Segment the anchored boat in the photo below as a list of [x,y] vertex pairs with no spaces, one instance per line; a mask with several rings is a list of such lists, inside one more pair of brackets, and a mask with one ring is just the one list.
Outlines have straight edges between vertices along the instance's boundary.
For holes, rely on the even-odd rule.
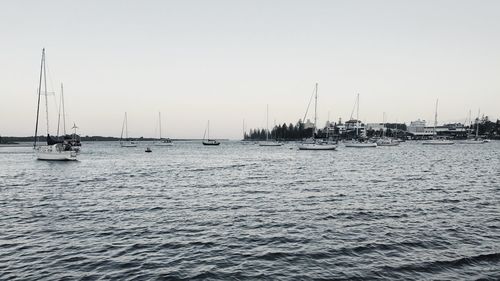
[[[63,161],[72,161],[77,160],[77,152],[73,150],[71,144],[68,142],[61,141],[57,139],[52,138],[49,133],[48,97],[46,72],[45,53],[45,49],[43,49],[40,70],[38,93],[37,110],[36,115],[35,136],[33,145],[35,154],[38,160]],[[46,115],[47,145],[42,145],[37,142],[38,138],[39,117],[40,109],[40,104],[42,93],[42,80],[44,90]]]
[[[209,136],[210,128],[210,121],[208,120],[207,124],[207,128],[205,131],[203,138],[202,144],[206,146],[216,146],[220,145],[220,142],[214,139],[210,139],[210,134]],[[207,139],[205,139],[205,136],[207,136]]]
[[[326,140],[316,139],[315,137],[317,130],[317,111],[318,87],[318,83],[315,84],[314,95],[315,99],[314,128],[313,127],[312,137],[306,140],[299,144],[298,145],[298,149],[301,150],[334,150],[338,147],[336,146],[338,145],[330,143]],[[306,116],[307,114],[307,109],[306,111]],[[309,109],[309,104],[308,107]]]

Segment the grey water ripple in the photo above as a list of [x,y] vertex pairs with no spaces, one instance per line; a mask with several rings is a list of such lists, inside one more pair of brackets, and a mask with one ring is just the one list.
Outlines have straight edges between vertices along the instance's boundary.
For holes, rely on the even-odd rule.
[[87,143],[78,163],[50,163],[34,161],[29,152],[16,147],[13,152],[0,151],[0,176],[0,280],[414,280],[444,280],[499,279],[500,247],[500,205],[500,143],[495,142],[482,146],[454,146],[441,150],[409,142],[393,149],[355,150],[340,149],[333,153],[310,153],[296,150],[293,143],[272,150],[231,141],[214,150],[205,148],[198,143],[185,142],[166,148],[155,148],[152,154],[145,154],[141,148],[125,150],[112,143]]

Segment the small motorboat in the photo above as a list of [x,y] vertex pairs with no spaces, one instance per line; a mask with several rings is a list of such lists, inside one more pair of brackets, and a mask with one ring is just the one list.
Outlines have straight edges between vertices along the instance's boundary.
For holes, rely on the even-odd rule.
[[151,153],[152,151],[148,146],[145,151],[147,153]]

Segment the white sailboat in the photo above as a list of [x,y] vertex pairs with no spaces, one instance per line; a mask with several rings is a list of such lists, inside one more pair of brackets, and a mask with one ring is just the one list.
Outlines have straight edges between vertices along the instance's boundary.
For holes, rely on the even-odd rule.
[[[209,136],[210,130],[210,121],[208,120],[207,124],[207,128],[205,131],[206,134],[204,134],[202,144],[206,146],[216,146],[220,145],[220,142],[214,139],[210,139],[210,134]],[[207,136],[207,139],[205,139],[205,136]]]
[[470,139],[465,140],[460,142],[462,144],[483,144],[489,142],[481,138],[480,139],[478,134],[479,130],[479,120],[480,112],[478,109],[478,114],[477,118],[475,122],[476,124],[475,137]]
[[318,83],[315,84],[315,89],[314,93],[315,97],[315,106],[313,136],[309,139],[306,140],[299,144],[298,145],[298,149],[301,150],[335,150],[337,147],[337,145],[328,142],[328,140],[323,140],[317,139],[315,138],[317,127],[317,104],[318,94],[317,96],[318,90]]
[[59,108],[58,121],[57,132],[57,136],[59,137],[61,118],[61,111],[62,113],[62,135],[63,143],[67,143],[71,145],[71,149],[78,153],[78,155],[81,151],[81,143],[80,138],[81,137],[76,134],[76,130],[77,128],[75,122],[73,127],[71,128],[75,130],[74,131],[73,134],[67,134],[66,129],[66,116],[65,112],[64,91],[63,85],[61,82],[61,92]]
[[267,104],[266,110],[267,114],[266,115],[266,139],[264,142],[260,142],[259,145],[260,146],[271,147],[280,146],[284,145],[282,143],[275,141],[269,141],[269,130],[268,123],[269,111],[269,107]]
[[[121,136],[120,137],[120,146],[123,147],[137,147],[137,143],[131,140],[129,140],[128,133],[128,123],[127,112],[125,112],[124,119],[122,126]],[[125,130],[125,139],[123,139],[123,134]]]
[[359,120],[359,94],[357,94],[357,99],[356,103],[357,107],[356,126],[355,124],[356,130],[356,139],[349,142],[345,143],[345,147],[358,148],[373,148],[377,147],[377,143],[365,141],[361,141],[364,140],[359,138],[359,132],[358,127],[359,129],[358,123],[360,123]]
[[421,143],[424,145],[452,145],[455,143],[452,141],[448,140],[445,138],[439,138],[438,139],[436,130],[437,124],[437,118],[438,102],[438,98],[436,101],[435,112],[435,116],[433,132],[433,136],[431,140],[428,140]]
[[[71,144],[61,141],[55,140],[50,136],[49,131],[48,99],[45,59],[45,49],[43,49],[42,54],[38,92],[38,96],[36,120],[34,142],[34,151],[37,159],[40,160],[63,161],[72,161],[77,160],[77,152],[71,149]],[[40,107],[40,103],[42,92],[42,82],[43,80],[45,101],[46,117],[47,141],[47,145],[41,145],[37,142],[38,138],[38,131]]]
[[384,112],[383,117],[384,129],[382,133],[382,138],[377,141],[377,145],[380,146],[397,146],[401,143],[399,141],[393,138],[390,138],[386,136],[386,131],[385,129],[386,125],[385,114]]
[[158,115],[159,121],[159,140],[153,144],[156,146],[173,146],[173,143],[171,139],[170,138],[162,139],[162,129],[161,118],[161,114],[159,111]]

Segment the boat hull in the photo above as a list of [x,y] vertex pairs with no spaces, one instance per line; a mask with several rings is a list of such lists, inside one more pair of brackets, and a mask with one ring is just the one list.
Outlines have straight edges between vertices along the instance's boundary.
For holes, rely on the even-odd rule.
[[398,146],[399,144],[399,142],[392,142],[388,143],[382,142],[381,143],[377,143],[377,146]]
[[451,141],[440,141],[432,140],[430,141],[426,141],[421,144],[426,145],[452,145],[455,143]]
[[39,160],[50,161],[76,161],[77,159],[77,152],[73,150],[63,150],[61,146],[60,146],[56,145],[48,146],[41,146],[36,148],[35,151],[36,158]]
[[481,140],[467,140],[459,142],[461,144],[482,144],[487,143],[487,141]]
[[217,146],[221,144],[218,142],[203,142],[203,145],[208,146]]
[[120,146],[123,147],[137,147],[137,144],[133,143],[120,143]]
[[332,144],[299,144],[298,147],[299,150],[336,150],[337,146]]
[[282,143],[274,142],[261,142],[260,144],[259,142],[259,146],[268,147],[273,147],[280,146],[284,145]]
[[345,147],[358,148],[375,148],[377,147],[377,143],[360,143],[356,142],[354,143],[347,143],[346,142]]
[[173,146],[173,143],[155,143],[154,146]]

